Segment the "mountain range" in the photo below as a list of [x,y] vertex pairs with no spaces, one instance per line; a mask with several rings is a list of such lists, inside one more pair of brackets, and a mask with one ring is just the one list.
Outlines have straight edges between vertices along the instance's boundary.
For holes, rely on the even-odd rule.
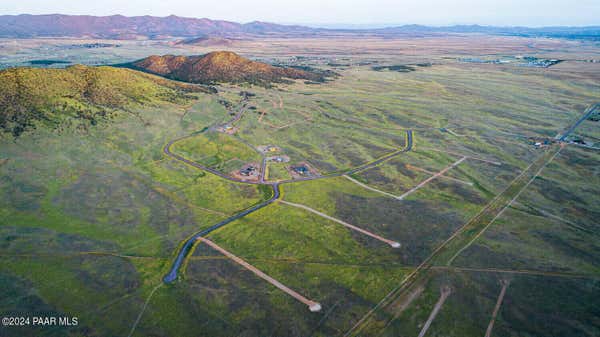
[[274,36],[283,37],[345,35],[371,35],[387,37],[402,36],[477,33],[499,35],[600,40],[600,26],[576,27],[543,27],[539,28],[521,27],[502,27],[471,25],[460,25],[441,27],[434,27],[418,25],[412,25],[375,29],[335,29],[315,28],[297,25],[285,25],[256,21],[243,24],[228,21],[203,18],[188,18],[171,15],[166,17],[143,16],[129,17],[121,15],[106,16],[66,15],[59,14],[37,15],[23,14],[19,15],[0,15],[0,38],[67,37],[82,37],[116,39],[161,39],[177,37],[183,38],[218,37],[230,38],[252,36]]
[[43,15],[24,15],[6,15],[0,16],[0,37],[17,38],[50,37],[83,37],[121,39],[132,39],[141,37],[156,39],[171,37],[234,36],[276,34],[309,34],[315,32],[315,29],[300,26],[272,24],[258,21],[244,24],[221,20],[189,18],[174,16],[161,17],[145,16],[128,17],[120,15],[106,16],[66,15],[57,14]]

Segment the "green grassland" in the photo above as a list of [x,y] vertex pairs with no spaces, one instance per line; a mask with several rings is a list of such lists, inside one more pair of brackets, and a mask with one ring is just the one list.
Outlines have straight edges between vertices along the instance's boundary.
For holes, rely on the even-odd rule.
[[284,186],[284,200],[302,204],[381,235],[386,238],[400,242],[402,247],[394,251],[400,261],[411,266],[417,266],[432,252],[434,248],[448,237],[452,231],[465,222],[481,207],[486,199],[478,198],[464,199],[449,187],[459,187],[445,182],[434,183],[402,201],[367,190],[342,177]]
[[289,163],[279,163],[269,162],[267,165],[267,171],[268,175],[266,177],[267,179],[272,181],[283,180],[291,179],[292,178],[290,174],[287,169],[289,165]]
[[[424,68],[411,73],[373,72],[367,67],[358,67],[342,72],[342,77],[333,82],[316,87],[297,84],[273,93],[265,89],[253,88],[249,104],[259,107],[247,113],[238,124],[240,136],[252,145],[277,144],[294,162],[306,159],[323,173],[344,170],[370,160],[401,146],[404,142],[404,129],[410,127],[417,132],[416,149],[438,148],[495,160],[516,168],[524,168],[534,152],[524,139],[529,136],[553,136],[578,115],[597,97],[592,86],[568,79],[562,80],[530,70],[515,71],[495,68],[447,64]],[[258,121],[262,110],[269,112],[262,119],[277,118],[270,123],[277,126],[293,123],[289,128],[275,128]],[[292,108],[305,114],[301,114],[283,110]],[[284,109],[279,108],[280,97]],[[451,130],[445,132],[438,128]]]
[[600,147],[600,140],[599,121],[586,120],[578,127],[575,133],[576,136],[580,136],[588,145],[592,145],[595,147]]
[[[57,137],[51,132],[45,135],[41,131],[29,136],[22,136],[4,149],[9,161],[1,167],[4,173],[2,181],[3,200],[12,207],[4,208],[1,212],[9,225],[28,226],[43,219],[44,226],[55,230],[79,233],[83,231],[90,236],[131,245],[132,240],[143,241],[158,235],[173,235],[172,241],[165,248],[168,255],[182,238],[190,234],[190,228],[199,228],[210,225],[216,220],[236,210],[245,208],[259,200],[261,196],[257,189],[227,182],[167,160],[161,160],[161,147],[171,137],[176,136],[179,115],[173,112],[173,107],[162,107],[171,110],[165,113],[160,109],[145,110],[145,118],[152,120],[153,126],[142,124],[134,118],[127,118],[107,128],[92,128],[84,135],[74,133]],[[23,147],[30,149],[26,155],[19,155]],[[231,200],[229,204],[221,203],[224,196]],[[168,130],[164,128],[169,121],[173,123]],[[148,252],[148,247],[143,246],[143,251]]]
[[184,104],[194,98],[190,92],[210,92],[207,88],[168,81],[158,77],[128,70],[109,67],[90,67],[77,65],[62,69],[13,68],[0,71],[0,129],[17,137],[26,130],[40,126],[52,127],[60,130],[69,126],[76,122],[78,127],[85,127],[84,121],[95,126],[99,120],[113,118],[117,114],[129,113],[136,114],[130,110],[143,105],[149,106],[168,102]]
[[252,148],[242,142],[231,136],[220,132],[206,132],[195,136],[178,141],[173,147],[174,152],[194,161],[209,167],[214,168],[227,173],[240,168],[245,164],[250,162],[259,163],[261,159],[260,155]]
[[520,275],[497,273],[485,273],[469,271],[458,271],[436,270],[420,290],[420,295],[415,299],[381,332],[380,336],[418,335],[439,297],[441,286],[451,286],[451,293],[425,335],[430,336],[484,336],[493,311],[494,306],[501,289],[501,282],[510,282],[493,329],[493,336],[592,336],[599,333],[597,311],[594,307],[594,298],[598,296],[600,290],[598,280],[582,278],[567,278],[554,276]]
[[[600,81],[591,75],[570,76],[563,68],[536,69],[473,65],[446,61],[406,73],[373,71],[370,66],[350,66],[334,81],[315,86],[298,82],[269,88],[220,84],[216,95],[124,69],[75,67],[65,71],[47,70],[34,76],[30,69],[11,71],[28,80],[23,84],[36,98],[30,102],[15,93],[2,104],[48,117],[27,119],[15,138],[13,119],[0,137],[0,280],[0,309],[4,315],[39,311],[80,316],[81,326],[70,329],[6,330],[8,335],[128,335],[136,323],[133,336],[342,336],[437,249],[450,236],[473,217],[536,159],[543,159],[550,153],[533,147],[526,137],[552,137],[580,115],[587,105],[599,99]],[[438,297],[441,284],[454,289],[429,331],[430,336],[483,336],[502,281],[509,276],[511,283],[493,334],[500,336],[595,336],[600,326],[593,299],[598,297],[598,190],[598,153],[569,145],[489,228],[448,266],[438,262],[408,291],[417,293],[411,302],[384,308],[361,335],[416,336]],[[406,129],[414,130],[413,149],[375,167],[353,174],[353,178],[372,187],[399,195],[430,176],[416,168],[437,172],[464,155],[498,161],[499,166],[469,158],[446,174],[470,185],[439,177],[401,201],[364,188],[341,176],[282,184],[282,199],[307,206],[402,244],[398,250],[309,212],[276,202],[209,234],[210,239],[295,290],[323,305],[322,313],[311,313],[305,306],[204,245],[199,243],[184,265],[183,276],[171,285],[161,283],[178,247],[189,236],[265,199],[263,191],[255,186],[233,183],[165,156],[162,148],[171,140],[187,136],[173,145],[173,151],[191,160],[229,173],[247,162],[261,162],[256,146],[274,144],[292,159],[287,164],[269,164],[269,180],[289,179],[284,166],[306,161],[323,174],[345,171],[406,146]],[[228,120],[240,104],[240,91],[252,92],[245,111],[233,136],[212,131],[210,127]],[[588,121],[581,132],[595,136],[595,125]],[[533,274],[500,273],[492,269],[527,270]],[[37,81],[59,81],[63,86],[35,85]],[[392,64],[403,63],[395,58],[381,56]]]
[[[2,240],[1,244],[3,287],[11,285],[0,301],[0,307],[4,314],[46,312],[80,317],[80,327],[67,330],[73,335],[127,335],[142,306],[154,287],[159,284],[175,250],[186,237],[262,200],[264,194],[255,187],[228,182],[167,158],[162,153],[162,147],[170,140],[202,129],[226,117],[216,95],[197,93],[180,101],[149,100],[154,93],[140,88],[140,102],[115,107],[112,119],[99,119],[95,125],[70,115],[57,115],[56,123],[33,122],[35,129],[28,129],[16,138],[7,133],[2,135],[0,178],[0,211]],[[40,330],[13,330],[8,331],[9,335],[39,335]],[[44,335],[65,336],[65,328],[43,330]],[[81,105],[94,110],[95,103],[83,100]],[[114,317],[109,323],[99,317]]]
[[355,241],[352,235],[343,227],[308,213],[281,205],[272,205],[209,235],[210,239],[297,291],[316,300],[331,309],[328,319],[312,315],[305,306],[288,297],[232,262],[225,260],[206,245],[199,244],[185,271],[185,282],[177,286],[195,311],[196,320],[180,322],[179,327],[193,329],[209,322],[222,321],[199,334],[208,336],[222,326],[221,333],[240,334],[274,334],[323,335],[340,334],[352,324],[353,320],[363,314],[382,296],[411,269],[400,265],[383,264],[394,259],[389,247],[381,244],[377,247],[366,247]]
[[431,175],[418,170],[423,169],[432,172],[437,172],[449,165],[458,158],[454,156],[439,152],[420,150],[416,150],[403,154],[399,157],[394,158],[383,164],[371,169],[361,171],[353,175],[354,178],[368,185],[393,194],[400,195],[427,178]]
[[600,158],[596,152],[570,147],[561,152],[559,156],[553,161],[531,185],[529,189],[490,227],[487,232],[457,259],[454,265],[474,267],[490,267],[528,269],[543,271],[556,271],[597,275],[599,271],[598,258],[599,247],[597,233],[598,225],[597,221],[600,210],[593,200],[598,195],[600,183],[598,173],[589,169],[598,165]]

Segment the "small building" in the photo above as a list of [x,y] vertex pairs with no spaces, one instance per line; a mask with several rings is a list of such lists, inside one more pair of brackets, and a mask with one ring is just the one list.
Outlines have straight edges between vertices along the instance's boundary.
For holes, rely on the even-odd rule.
[[309,169],[305,166],[303,165],[299,165],[301,166],[293,166],[291,169],[296,173],[300,175],[305,175],[309,173]]
[[239,171],[241,176],[250,176],[255,174],[256,170],[256,168],[252,166],[249,166],[244,168]]
[[549,146],[556,141],[553,140],[548,138],[538,137],[530,137],[529,139],[529,143],[533,145],[533,146],[537,148],[541,148]]
[[266,158],[266,160],[270,162],[281,163],[289,162],[289,157],[284,155],[278,155],[276,156],[271,156]]

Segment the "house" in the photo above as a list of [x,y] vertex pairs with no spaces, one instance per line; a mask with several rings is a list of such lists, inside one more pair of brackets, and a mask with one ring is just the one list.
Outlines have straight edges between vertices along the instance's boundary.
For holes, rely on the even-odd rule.
[[294,172],[300,175],[305,175],[309,173],[309,171],[307,167],[303,165],[299,166],[293,166],[292,169]]
[[252,166],[249,166],[240,170],[240,175],[245,176],[250,176],[256,173],[256,168]]

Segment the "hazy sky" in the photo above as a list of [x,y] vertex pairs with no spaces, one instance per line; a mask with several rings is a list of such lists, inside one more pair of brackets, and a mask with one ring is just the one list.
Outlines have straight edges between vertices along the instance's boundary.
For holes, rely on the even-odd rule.
[[324,24],[333,24],[337,23],[362,25],[379,24],[425,24],[432,25],[465,24],[545,26],[552,25],[600,25],[600,0],[352,0],[209,0],[82,0],[1,0],[0,14],[41,14],[56,13],[102,15],[121,14],[129,16],[138,15],[166,16],[170,14],[189,17],[203,17],[243,22],[258,20],[281,23]]

